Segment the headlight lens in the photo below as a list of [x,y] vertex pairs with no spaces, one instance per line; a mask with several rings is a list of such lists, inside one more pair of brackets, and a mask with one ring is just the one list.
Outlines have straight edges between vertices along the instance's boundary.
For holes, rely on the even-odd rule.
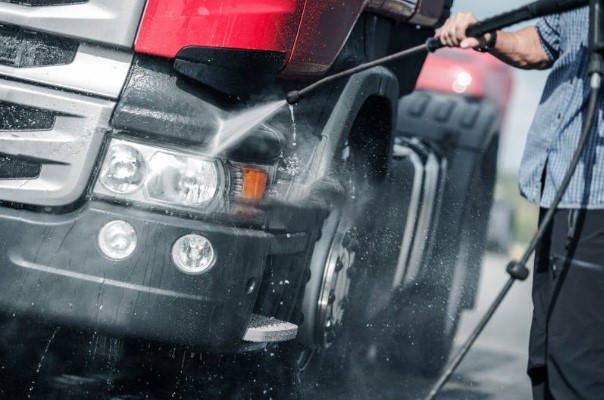
[[114,146],[111,146],[107,155],[106,160],[100,174],[100,181],[106,188],[115,193],[122,194],[132,193],[140,188],[144,182],[146,174],[146,163],[139,151],[131,146],[124,144],[118,144]]
[[226,181],[225,169],[218,160],[189,152],[141,144],[120,139],[112,139],[95,188],[95,194],[134,203],[199,212],[211,212],[224,205],[226,197]]
[[156,153],[150,160],[151,171],[147,186],[147,191],[150,198],[162,202],[181,204],[187,206],[202,206],[208,204],[215,197],[218,187],[218,174],[215,163],[203,160],[187,158],[164,153]]

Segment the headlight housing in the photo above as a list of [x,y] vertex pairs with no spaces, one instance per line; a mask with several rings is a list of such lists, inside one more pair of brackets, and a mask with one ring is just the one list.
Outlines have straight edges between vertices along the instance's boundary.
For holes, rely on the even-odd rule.
[[254,165],[226,161],[181,148],[168,148],[161,145],[141,143],[120,138],[113,138],[110,142],[94,188],[94,196],[146,207],[205,214],[228,211],[238,213],[245,207],[254,206],[263,200],[270,185],[276,176],[276,166]]
[[196,212],[212,212],[226,207],[228,181],[225,167],[219,160],[182,150],[170,149],[119,139],[112,139],[98,177],[94,190],[96,195],[132,203]]

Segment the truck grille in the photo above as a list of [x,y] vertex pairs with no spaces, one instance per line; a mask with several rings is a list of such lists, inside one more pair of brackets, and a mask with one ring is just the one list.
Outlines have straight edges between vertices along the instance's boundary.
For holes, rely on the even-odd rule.
[[36,162],[32,161],[16,156],[4,155],[0,153],[0,179],[33,179],[39,177],[41,170],[41,164]]
[[132,49],[146,2],[145,0],[0,0],[0,24],[15,26],[32,31],[37,31],[58,36],[68,37],[83,42],[101,43],[114,48],[118,47],[123,50]]
[[5,115],[8,121],[2,121],[4,130],[0,130],[0,202],[7,202],[51,207],[71,204],[79,199],[84,193],[100,150],[104,135],[109,129],[109,119],[115,104],[111,101],[20,82],[0,79],[1,121]]
[[39,7],[40,6],[47,6],[79,4],[88,2],[88,0],[0,0],[0,2],[16,4],[20,5],[33,6]]
[[28,31],[15,27],[0,25],[0,64],[20,68],[61,65],[70,64],[74,59],[80,44],[76,41],[51,35]]
[[6,131],[17,130],[49,130],[53,127],[55,119],[55,114],[51,112],[23,105],[9,103],[0,101],[0,130]]

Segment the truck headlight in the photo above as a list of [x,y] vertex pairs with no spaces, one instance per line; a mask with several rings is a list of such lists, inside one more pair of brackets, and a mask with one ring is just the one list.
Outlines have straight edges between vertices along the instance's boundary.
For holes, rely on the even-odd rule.
[[209,212],[224,204],[226,185],[225,169],[218,160],[201,155],[189,153],[185,150],[169,149],[157,146],[145,145],[120,139],[112,139],[102,166],[94,192],[98,195],[132,203],[153,205],[168,208],[175,208],[190,211],[200,211]]
[[144,182],[146,171],[146,163],[141,154],[134,147],[124,144],[118,144],[109,148],[106,160],[100,174],[100,181],[105,188],[115,193],[122,194],[132,193],[140,188]]
[[149,163],[151,169],[146,187],[147,193],[150,198],[156,201],[193,207],[206,205],[216,196],[219,179],[215,163],[209,161],[179,156],[158,152],[151,159]]

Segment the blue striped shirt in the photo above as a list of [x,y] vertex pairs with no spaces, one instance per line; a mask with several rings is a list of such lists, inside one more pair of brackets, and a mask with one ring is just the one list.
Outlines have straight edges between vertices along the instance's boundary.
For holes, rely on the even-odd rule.
[[[580,137],[590,92],[588,71],[589,65],[588,37],[589,15],[588,6],[572,11],[540,19],[536,25],[542,46],[553,65],[532,125],[530,129],[521,167],[519,179],[521,194],[531,202],[538,203],[543,207],[550,207],[575,151]],[[601,103],[595,126],[579,166],[561,203],[560,208],[579,208],[604,209],[604,148],[603,109]],[[542,187],[542,176],[546,178]]]

